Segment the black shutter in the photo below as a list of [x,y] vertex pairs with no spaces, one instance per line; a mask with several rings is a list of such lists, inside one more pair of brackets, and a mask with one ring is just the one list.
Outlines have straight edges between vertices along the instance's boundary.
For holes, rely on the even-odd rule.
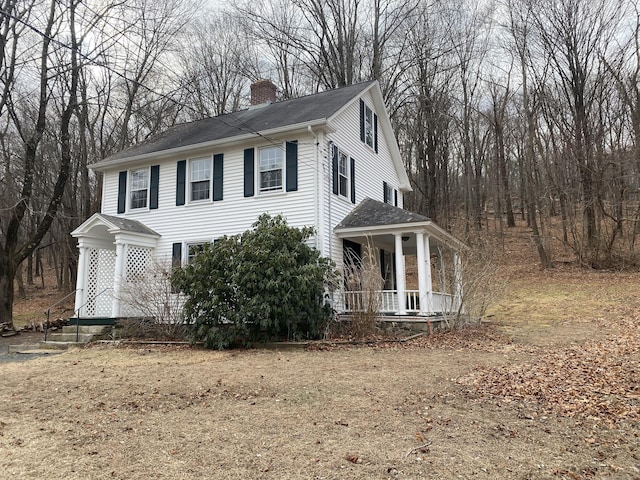
[[150,192],[150,196],[149,209],[158,209],[159,185],[159,172],[160,166],[156,165],[151,167]]
[[223,154],[214,154],[213,169],[213,201],[218,201],[223,200]]
[[118,192],[117,209],[117,213],[121,214],[125,212],[126,208],[126,195],[127,175],[127,171],[119,172]]
[[378,121],[377,116],[374,112],[373,118],[374,122],[373,128],[374,144],[374,149],[377,154],[378,152]]
[[254,171],[255,167],[254,160],[254,148],[244,149],[244,197],[250,197],[254,195],[255,180],[254,179]]
[[178,268],[181,266],[182,260],[182,243],[173,243],[172,248],[172,268]]
[[176,205],[180,206],[185,204],[185,194],[186,172],[186,160],[182,160],[177,162],[177,170],[176,193]]
[[352,157],[350,160],[350,176],[351,180],[350,184],[351,190],[351,202],[355,204],[356,203],[355,182],[355,161]]
[[397,208],[398,204],[398,192],[395,188],[394,190],[394,204]]
[[332,173],[333,189],[333,193],[337,195],[339,192],[338,166],[338,149],[334,144],[332,147]]
[[385,253],[384,249],[380,249],[380,264],[381,276],[383,280],[383,290],[385,289],[386,283],[386,272],[385,257]]
[[286,142],[286,191],[298,191],[298,145],[297,140],[293,142]]
[[360,98],[360,137],[362,142],[365,142],[365,105],[364,101]]
[[387,184],[384,180],[383,183],[383,199],[384,203],[387,203],[389,199],[388,198],[388,191]]

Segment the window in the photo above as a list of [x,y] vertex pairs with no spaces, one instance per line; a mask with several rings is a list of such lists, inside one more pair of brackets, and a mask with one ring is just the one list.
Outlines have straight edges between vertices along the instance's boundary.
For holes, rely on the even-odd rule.
[[342,150],[336,145],[332,144],[331,148],[332,156],[332,184],[333,193],[348,199],[353,203],[356,204],[355,185],[355,160],[347,155],[347,153]]
[[187,264],[191,264],[196,256],[203,251],[204,247],[209,243],[207,242],[203,242],[201,243],[195,243],[189,244],[187,245],[188,249],[188,251]]
[[144,168],[130,171],[130,179],[131,184],[130,189],[130,209],[135,209],[146,208],[148,204],[149,180],[149,168]]
[[374,146],[374,127],[373,112],[369,107],[365,105],[365,114],[364,118],[365,124],[365,143],[373,148]]
[[283,189],[283,152],[280,146],[261,148],[259,151],[259,192],[265,192],[278,191]]
[[210,189],[212,164],[210,158],[203,158],[199,159],[190,160],[190,200],[193,201],[208,200],[210,197]]
[[395,203],[395,197],[394,190],[390,185],[385,182],[383,183],[384,191],[384,202],[394,206]]
[[348,159],[347,155],[343,152],[339,150],[338,157],[338,194],[344,197],[348,197]]
[[369,106],[365,104],[364,100],[360,99],[360,135],[361,141],[373,149],[378,153],[378,142],[377,133],[378,127],[377,116]]

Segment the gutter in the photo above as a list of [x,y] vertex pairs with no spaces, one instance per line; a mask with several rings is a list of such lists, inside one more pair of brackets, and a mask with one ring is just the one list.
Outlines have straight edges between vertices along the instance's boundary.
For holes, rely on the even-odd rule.
[[299,124],[289,125],[271,129],[259,131],[255,131],[245,134],[229,137],[167,149],[161,149],[141,154],[116,158],[110,160],[109,157],[101,161],[95,163],[88,166],[91,170],[102,172],[114,167],[125,164],[129,165],[135,162],[143,162],[151,159],[156,160],[184,157],[186,153],[192,154],[196,152],[209,150],[212,148],[224,145],[232,145],[236,143],[243,143],[249,140],[258,140],[262,138],[285,133],[289,133],[298,130],[306,130],[310,126],[323,128],[327,123],[325,118]]

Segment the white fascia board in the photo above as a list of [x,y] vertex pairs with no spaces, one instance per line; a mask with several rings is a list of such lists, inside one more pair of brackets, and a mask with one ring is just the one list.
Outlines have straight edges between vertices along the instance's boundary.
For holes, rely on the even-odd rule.
[[182,157],[186,154],[195,155],[219,146],[227,146],[258,139],[262,137],[266,137],[288,133],[296,133],[299,131],[306,131],[309,126],[313,128],[321,129],[327,125],[327,119],[323,118],[297,124],[284,126],[268,130],[259,131],[231,137],[170,149],[162,150],[157,151],[130,157],[125,157],[110,161],[101,161],[88,166],[91,170],[102,172],[117,166],[124,165],[131,166],[137,163],[145,163],[152,159],[156,161],[173,158]]
[[383,113],[383,115],[378,114],[378,122],[383,131],[385,138],[392,139],[392,142],[387,142],[399,180],[399,188],[402,193],[406,193],[413,190],[404,166],[393,128],[390,122],[389,117],[384,101],[380,87],[378,82],[376,81],[358,94],[358,96],[353,98],[352,101],[348,102],[330,117],[330,120],[338,116],[355,101],[360,99],[367,92],[371,91],[377,112]]
[[117,229],[109,230],[109,233],[113,234],[115,238],[115,243],[124,243],[129,245],[154,248],[155,247],[160,236],[158,235],[153,235],[134,232],[128,232]]
[[462,250],[468,248],[465,244],[453,236],[431,221],[407,223],[388,225],[346,228],[334,232],[338,238],[344,238],[352,236],[373,235],[398,234],[408,234],[421,232],[433,237],[442,243],[451,247],[457,250]]

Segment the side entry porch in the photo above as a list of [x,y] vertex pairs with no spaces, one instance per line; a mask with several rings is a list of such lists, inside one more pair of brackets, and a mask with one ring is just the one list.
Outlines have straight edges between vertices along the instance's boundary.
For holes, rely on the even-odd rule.
[[140,222],[104,214],[96,213],[71,233],[78,241],[79,255],[74,316],[78,319],[113,319],[125,316],[137,316],[122,299],[122,287],[125,282],[132,281],[143,277],[149,265],[155,248],[160,235]]
[[467,246],[425,217],[372,199],[366,199],[353,210],[333,231],[341,241],[343,250],[343,287],[334,297],[334,308],[340,313],[347,314],[375,310],[382,315],[409,316],[441,316],[457,313],[461,306],[463,284],[460,251]]

